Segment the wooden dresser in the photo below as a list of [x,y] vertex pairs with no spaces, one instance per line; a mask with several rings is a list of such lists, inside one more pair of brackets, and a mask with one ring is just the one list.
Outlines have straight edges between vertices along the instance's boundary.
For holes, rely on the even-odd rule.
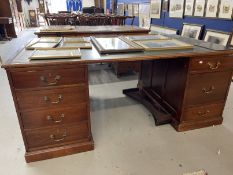
[[71,66],[73,65],[65,65],[63,66],[49,66],[41,67],[17,68],[7,71],[17,112],[26,150],[25,158],[27,162],[41,160],[94,149],[91,131],[90,118],[88,79],[87,65]]

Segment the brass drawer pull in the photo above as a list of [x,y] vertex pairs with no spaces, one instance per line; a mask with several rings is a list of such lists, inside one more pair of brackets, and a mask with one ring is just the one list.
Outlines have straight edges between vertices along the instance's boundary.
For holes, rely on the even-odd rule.
[[207,94],[211,94],[215,88],[216,87],[212,86],[208,89],[204,88],[202,90],[203,93]]
[[51,100],[48,96],[44,96],[44,101],[49,102],[49,100],[51,104],[56,104],[60,103],[62,99],[62,95],[60,95],[59,94],[58,99],[57,101],[51,101]]
[[215,64],[210,62],[206,63],[210,66],[208,67],[212,70],[215,70],[219,68],[221,64],[219,61]]
[[57,137],[53,134],[50,135],[50,139],[51,139],[56,142],[58,142],[63,141],[66,137],[67,135],[65,131],[64,135],[63,133],[61,138],[55,138]]
[[210,112],[211,111],[207,110],[203,112],[199,111],[198,112],[197,114],[202,117],[206,116],[209,112],[210,114]]
[[52,116],[48,115],[47,118],[48,121],[53,121],[55,123],[61,123],[63,120],[65,116],[66,115],[62,114],[60,116],[60,120],[55,120]]
[[52,82],[50,82],[47,80],[48,79],[43,76],[40,76],[40,80],[44,82],[45,84],[46,82],[48,86],[56,85],[61,78],[61,76],[60,75],[56,75],[54,78],[54,81]]

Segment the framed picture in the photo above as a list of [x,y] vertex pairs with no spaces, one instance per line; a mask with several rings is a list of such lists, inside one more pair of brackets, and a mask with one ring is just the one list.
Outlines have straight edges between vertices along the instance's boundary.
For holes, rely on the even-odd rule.
[[128,36],[126,38],[133,41],[137,41],[152,40],[166,40],[170,38],[167,37],[162,35],[154,34],[148,34],[150,35],[146,34],[148,35],[142,35]]
[[199,17],[203,17],[204,16],[205,8],[206,1],[204,0],[196,0],[195,3],[194,12],[194,16]]
[[167,0],[162,0],[163,4],[162,2],[162,10],[165,12],[167,12],[169,8],[169,1]]
[[139,16],[139,4],[135,3],[137,4],[133,4],[133,16]]
[[162,26],[155,25],[151,25],[150,30],[152,31],[149,33],[154,34],[163,34],[170,35],[174,35],[178,34],[178,30],[176,29],[166,27]]
[[229,42],[230,36],[232,34],[225,32],[213,30],[206,30],[205,36],[204,37],[204,41],[213,43],[218,44],[225,46],[227,46],[228,42]]
[[232,19],[233,4],[233,0],[221,0],[219,8],[219,13],[218,17],[221,18],[228,19]]
[[127,11],[128,13],[128,4],[125,4],[124,8],[126,13]]
[[124,37],[96,37],[92,36],[90,37],[92,42],[98,51],[98,52],[102,54],[113,53],[120,53],[125,52],[130,53],[128,52],[144,51],[144,48],[127,39]]
[[161,15],[162,1],[163,0],[151,0],[150,14],[151,18],[155,18],[160,19]]
[[150,11],[150,5],[149,3],[145,3],[143,4],[139,4],[139,27],[140,27],[144,28],[149,29],[151,24]]
[[133,11],[133,4],[128,4],[128,16],[130,16],[130,17],[134,16]]
[[125,4],[123,3],[118,3],[117,8],[117,15],[122,16],[126,15],[125,14],[125,10],[124,7],[125,9]]
[[193,24],[183,23],[183,27],[182,31],[181,36],[187,37],[189,38],[200,39],[201,33],[202,33],[203,25]]
[[192,49],[193,47],[193,45],[188,44],[175,39],[170,39],[172,40],[152,40],[140,41],[136,41],[137,44],[145,48],[145,50],[150,51],[167,50],[188,49]]
[[217,16],[218,10],[219,0],[207,0],[206,9],[205,16],[208,17],[216,18]]
[[183,18],[184,10],[184,0],[173,0],[171,1],[170,1],[169,16],[172,18]]
[[185,11],[184,15],[187,16],[192,16],[194,11],[194,1],[196,0],[186,0],[185,5]]

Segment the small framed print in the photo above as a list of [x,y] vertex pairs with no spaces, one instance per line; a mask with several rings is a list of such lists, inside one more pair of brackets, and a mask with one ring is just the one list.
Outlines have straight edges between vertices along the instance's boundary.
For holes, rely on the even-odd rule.
[[218,17],[221,18],[228,19],[232,19],[233,7],[233,0],[221,0],[219,7],[219,13]]
[[183,27],[182,31],[181,36],[187,37],[189,38],[200,39],[201,33],[202,33],[203,25],[193,24],[183,23]]
[[207,0],[206,9],[205,16],[208,17],[215,18],[217,17],[218,9],[219,0]]
[[227,46],[228,42],[229,42],[230,36],[232,34],[225,32],[213,30],[206,30],[205,36],[204,37],[204,41],[213,43],[218,44],[225,46]]
[[192,16],[194,11],[194,1],[196,0],[186,0],[185,5],[185,11],[184,15],[187,16]]
[[151,0],[150,14],[151,18],[155,18],[160,19],[161,15],[162,1],[163,0]]
[[169,16],[172,18],[183,18],[184,10],[184,0],[173,0],[171,1],[170,1]]
[[162,10],[165,12],[167,12],[169,8],[169,1],[167,0],[161,0],[163,1],[162,6]]
[[135,3],[134,5],[133,3],[133,16],[137,16],[138,18],[139,14],[139,4]]
[[194,12],[194,16],[199,17],[203,17],[204,16],[205,8],[206,1],[204,0],[196,0],[195,3]]
[[145,3],[143,4],[139,4],[139,27],[140,27],[144,28],[149,29],[151,24],[150,11],[150,5],[149,3]]
[[124,16],[125,12],[125,4],[123,3],[118,3],[117,8],[117,15],[122,16]]
[[130,16],[130,17],[134,16],[133,11],[133,4],[128,4],[128,16]]

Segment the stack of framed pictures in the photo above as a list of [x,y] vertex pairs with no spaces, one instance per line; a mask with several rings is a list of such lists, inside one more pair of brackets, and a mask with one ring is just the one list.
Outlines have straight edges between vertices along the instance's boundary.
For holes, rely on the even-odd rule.
[[26,50],[42,49],[50,49],[54,48],[58,46],[62,40],[62,38],[60,37],[44,37],[40,38],[36,38],[30,41],[26,46]]
[[82,49],[91,49],[92,47],[92,46],[89,39],[84,37],[64,37],[63,42],[56,48],[59,49],[75,49],[79,48]]
[[93,43],[100,54],[118,53],[120,53],[127,52],[127,53],[131,52],[144,51],[144,48],[138,45],[124,37],[97,37],[92,36],[91,39],[92,43]]

